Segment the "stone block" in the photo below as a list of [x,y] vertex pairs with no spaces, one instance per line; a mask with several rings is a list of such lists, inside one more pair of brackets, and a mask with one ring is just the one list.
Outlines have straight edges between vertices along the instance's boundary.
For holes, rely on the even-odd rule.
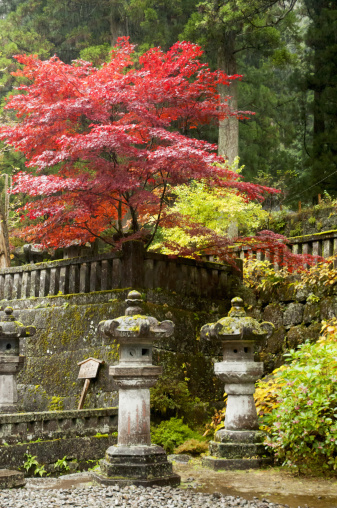
[[303,318],[304,305],[300,303],[291,303],[286,306],[283,317],[283,323],[286,328],[290,328],[292,326],[300,324],[302,322]]
[[295,289],[295,299],[300,302],[305,302],[308,297],[312,292],[312,288],[310,286],[306,286],[304,287],[300,287]]
[[26,453],[37,457],[37,461],[41,464],[45,465],[48,472],[49,466],[55,464],[56,461],[66,455],[69,460],[75,459],[79,461],[98,460],[104,456],[106,448],[116,442],[116,437],[111,436],[89,437],[76,437],[44,441],[32,443],[16,444],[5,446],[0,446],[0,467],[7,467],[16,468],[21,467],[25,460]]
[[325,297],[320,303],[320,319],[323,320],[329,320],[333,318],[337,317],[337,298],[335,297]]
[[288,347],[294,349],[296,349],[299,345],[304,343],[309,337],[308,336],[308,329],[303,325],[298,325],[300,326],[295,326],[290,328],[287,334],[287,339]]
[[283,308],[280,304],[276,303],[273,303],[266,306],[263,313],[263,320],[266,321],[273,323],[276,329],[283,325]]
[[214,457],[202,457],[202,465],[216,471],[224,469],[225,470],[240,470],[259,469],[270,466],[272,462],[270,458],[262,458],[240,459],[226,459]]
[[275,330],[271,336],[266,342],[264,347],[263,348],[263,352],[267,354],[277,354],[284,351],[285,347],[285,344],[286,330],[284,326],[281,326]]
[[211,455],[228,459],[233,459],[254,458],[257,456],[261,457],[266,454],[265,444],[261,443],[223,443],[211,442],[209,448]]
[[311,342],[315,342],[320,337],[321,331],[322,326],[321,323],[312,323],[307,329],[307,337]]
[[275,292],[275,296],[274,301],[281,302],[290,302],[294,300],[295,300],[295,288],[293,285],[287,284],[281,284],[281,285]]
[[0,489],[6,489],[19,488],[23,487],[26,483],[23,472],[16,471],[7,469],[0,469]]
[[303,320],[304,324],[308,324],[319,319],[320,313],[320,307],[319,303],[315,303],[307,302],[304,307],[303,318]]

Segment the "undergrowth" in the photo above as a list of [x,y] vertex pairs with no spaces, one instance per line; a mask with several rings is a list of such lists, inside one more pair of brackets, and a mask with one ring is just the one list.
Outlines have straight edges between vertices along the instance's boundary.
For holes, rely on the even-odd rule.
[[[151,425],[151,439],[152,443],[162,446],[167,453],[172,453],[178,447],[191,440],[195,440],[199,443],[205,442],[204,438],[197,432],[193,430],[179,418],[174,417],[169,420],[161,422],[157,427]],[[177,453],[192,453],[192,443],[191,443],[185,447],[184,451],[179,451]],[[189,452],[185,448],[189,446]],[[194,443],[194,450],[196,447],[196,443]]]

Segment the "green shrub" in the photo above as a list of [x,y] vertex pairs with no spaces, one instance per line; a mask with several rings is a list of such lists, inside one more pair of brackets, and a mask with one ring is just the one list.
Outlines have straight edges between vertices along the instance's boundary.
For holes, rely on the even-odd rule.
[[184,454],[199,455],[208,451],[208,443],[204,441],[200,441],[196,439],[189,439],[174,449],[174,453],[177,454]]
[[293,466],[299,469],[337,469],[337,325],[325,325],[325,335],[316,344],[304,343],[297,351],[292,350],[287,354],[291,364],[285,368],[279,370],[276,374],[279,389],[276,407],[271,412],[264,415],[264,425],[271,430],[267,443],[274,450],[276,458],[282,461],[283,465]]
[[167,453],[172,453],[175,448],[190,439],[195,439],[199,441],[203,440],[202,436],[195,431],[192,430],[188,425],[184,424],[182,419],[174,417],[167,421],[163,421],[156,427],[151,427],[151,437],[152,443],[157,444],[163,447]]
[[163,375],[155,386],[151,390],[151,410],[154,416],[161,419],[175,416],[182,418],[189,423],[193,425],[204,421],[207,417],[207,402],[202,402],[199,397],[194,397],[190,392],[186,380],[181,380],[177,379],[179,372],[175,376],[171,375]]

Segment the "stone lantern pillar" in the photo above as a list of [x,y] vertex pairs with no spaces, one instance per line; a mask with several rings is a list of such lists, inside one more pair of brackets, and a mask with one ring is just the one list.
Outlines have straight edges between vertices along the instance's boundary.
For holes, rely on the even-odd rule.
[[16,412],[18,400],[17,393],[17,373],[23,368],[24,360],[24,356],[19,356],[19,344],[20,338],[34,335],[36,332],[36,328],[32,326],[25,326],[14,318],[12,306],[5,308],[5,317],[0,323],[0,412],[7,413]]
[[161,367],[152,365],[152,350],[153,342],[163,337],[168,337],[173,334],[174,324],[170,321],[158,322],[155,318],[141,314],[141,295],[136,291],[131,291],[126,300],[128,306],[124,316],[111,320],[101,322],[99,326],[103,333],[108,337],[114,339],[119,343],[120,360],[118,365],[110,367],[109,373],[113,378],[119,389],[118,434],[118,446],[112,446],[106,451],[105,458],[100,463],[100,473],[92,473],[96,481],[106,485],[113,484],[125,485],[130,484],[146,486],[159,485],[168,485],[175,486],[180,484],[180,477],[172,472],[172,465],[168,462],[165,451],[159,446],[151,444],[150,427],[150,387],[153,387],[162,371]]
[[247,469],[260,467],[261,465],[269,463],[263,443],[264,434],[258,431],[259,426],[253,395],[255,391],[255,381],[260,378],[263,373],[263,362],[254,362],[254,346],[270,335],[273,330],[273,324],[266,322],[259,324],[257,320],[246,316],[241,298],[233,298],[232,307],[227,317],[221,319],[217,322],[203,326],[201,330],[201,339],[220,342],[223,349],[223,361],[214,365],[215,374],[225,383],[225,391],[228,396],[224,427],[215,433],[215,441],[210,442],[210,456],[203,457],[203,464],[214,469]]

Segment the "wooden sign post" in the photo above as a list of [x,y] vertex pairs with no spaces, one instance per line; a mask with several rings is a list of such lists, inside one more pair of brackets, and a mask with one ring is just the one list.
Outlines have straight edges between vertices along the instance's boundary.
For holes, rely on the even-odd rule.
[[78,379],[85,379],[85,382],[83,388],[78,406],[78,410],[83,408],[84,404],[84,401],[90,385],[90,380],[96,378],[100,364],[104,364],[104,361],[93,358],[89,358],[78,363],[80,367],[79,376],[78,374]]

